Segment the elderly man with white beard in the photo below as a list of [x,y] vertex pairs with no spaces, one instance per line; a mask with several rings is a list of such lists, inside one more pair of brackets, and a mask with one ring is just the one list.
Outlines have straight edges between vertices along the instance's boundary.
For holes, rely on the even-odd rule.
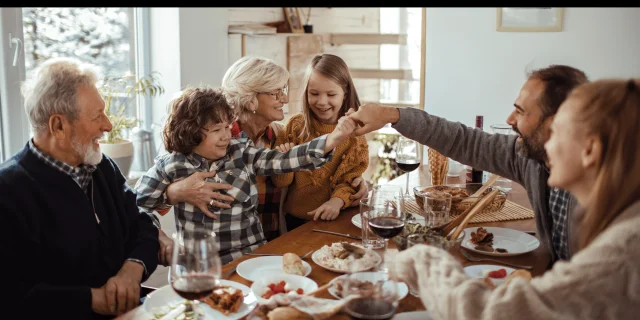
[[51,312],[63,309],[66,317],[76,319],[93,319],[112,318],[136,307],[140,298],[140,285],[156,268],[158,261],[158,232],[148,215],[140,212],[136,204],[136,195],[126,184],[126,180],[113,160],[101,153],[98,140],[113,127],[105,113],[105,104],[96,87],[97,75],[92,66],[66,57],[45,61],[35,73],[35,77],[23,85],[24,103],[35,135],[22,150],[0,166],[0,207],[4,229],[0,234],[0,246],[3,259],[0,272],[4,277],[3,285],[11,292],[4,302],[14,310],[20,310],[27,318],[51,318]]

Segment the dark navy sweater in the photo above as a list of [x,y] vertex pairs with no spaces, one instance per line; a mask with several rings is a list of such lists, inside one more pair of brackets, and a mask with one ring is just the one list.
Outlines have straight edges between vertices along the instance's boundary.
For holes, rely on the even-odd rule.
[[[135,192],[126,185],[126,180],[114,162],[106,155],[93,173],[93,181],[89,185],[87,193],[68,175],[46,164],[26,147],[0,166],[0,219],[3,228],[0,232],[0,275],[4,278],[3,285],[8,300],[3,301],[14,310],[27,310],[22,316],[29,318],[97,319],[103,318],[92,312],[90,288],[98,288],[104,285],[108,279],[116,274],[128,258],[138,259],[144,262],[149,275],[157,268],[158,231],[147,214],[142,213],[137,209]],[[96,215],[100,221],[98,225]]]

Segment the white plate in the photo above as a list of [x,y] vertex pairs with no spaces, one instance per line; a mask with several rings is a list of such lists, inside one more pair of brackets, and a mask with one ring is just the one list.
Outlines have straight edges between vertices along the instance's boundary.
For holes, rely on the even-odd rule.
[[[498,270],[501,269],[505,269],[507,272],[507,276],[511,274],[515,269],[503,266],[495,265],[471,265],[473,266],[468,266],[464,268],[465,273],[469,276],[473,278],[477,278],[481,279],[485,277],[485,272]],[[495,285],[498,286],[504,283],[506,277],[499,279],[494,278],[490,278]]]
[[287,274],[278,274],[274,275],[265,275],[251,285],[251,289],[260,304],[266,304],[271,300],[262,298],[261,296],[266,291],[269,284],[276,284],[284,280],[291,290],[295,290],[299,288],[303,289],[303,294],[310,293],[318,289],[317,283],[309,278],[297,275]]
[[520,231],[506,228],[492,227],[482,227],[493,234],[493,248],[502,248],[507,249],[508,253],[488,252],[474,249],[476,245],[471,242],[471,232],[476,232],[478,228],[477,227],[465,228],[466,234],[461,246],[476,253],[493,256],[514,256],[530,252],[536,249],[540,245],[540,241],[536,237]]
[[[315,263],[319,266],[328,270],[339,273],[346,273],[349,271],[347,270],[342,270],[327,266],[323,265],[324,264],[319,263],[320,259],[319,257],[321,249],[318,249],[313,253],[311,257],[313,262]],[[367,269],[362,270],[358,270],[355,272],[360,272],[370,270],[375,267],[376,267],[381,264],[382,259],[378,253],[370,249],[364,249],[369,252],[373,253],[375,261],[374,265]],[[357,244],[353,243],[351,244],[355,245]],[[357,246],[361,247],[363,246],[359,245]]]
[[[246,260],[237,265],[236,272],[242,277],[253,282],[265,275],[284,274],[283,267],[282,256],[264,256],[262,257],[258,257]],[[305,269],[305,276],[308,276],[311,272],[311,265],[303,260],[302,263]]]
[[429,311],[415,311],[411,312],[408,312],[398,313],[394,315],[393,320],[434,320],[431,316]]
[[[220,280],[220,284],[237,288],[242,290],[245,295],[243,302],[237,312],[232,313],[225,317],[222,313],[209,307],[206,303],[202,302],[198,305],[204,313],[206,319],[217,319],[222,318],[235,319],[239,319],[247,315],[254,309],[257,304],[257,299],[250,288],[242,284],[227,280]],[[154,308],[160,308],[179,303],[185,300],[176,293],[170,285],[166,285],[148,294],[143,304],[144,310],[153,317],[154,313]]]
[[361,228],[361,216],[358,212],[358,214],[354,215],[351,220],[352,224],[354,224],[356,227]]
[[[359,272],[351,275],[357,279],[361,281],[368,281],[374,283],[380,280],[384,280],[385,278],[384,274],[380,272]],[[348,277],[348,274],[345,274],[335,278],[331,281],[332,285],[328,289],[329,293],[333,296],[338,299],[342,299],[335,284],[338,279],[344,279]],[[407,285],[403,282],[397,282],[397,288],[398,300],[400,300],[407,296],[409,290]],[[391,282],[385,282],[383,289],[388,286],[392,285]]]

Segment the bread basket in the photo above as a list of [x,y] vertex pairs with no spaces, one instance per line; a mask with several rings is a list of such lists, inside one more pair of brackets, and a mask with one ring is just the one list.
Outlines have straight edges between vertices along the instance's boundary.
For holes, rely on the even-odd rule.
[[[435,190],[452,194],[451,217],[455,217],[465,211],[474,201],[462,201],[465,199],[476,200],[476,197],[471,197],[476,191],[482,187],[482,183],[467,183],[465,184],[452,184],[432,186],[418,186],[413,188],[415,198],[417,204],[421,210],[424,210],[424,193]],[[479,213],[490,213],[499,211],[503,208],[507,199],[508,193],[496,186],[493,186],[486,189],[480,197],[490,192],[496,188],[500,190],[498,194],[490,204]]]

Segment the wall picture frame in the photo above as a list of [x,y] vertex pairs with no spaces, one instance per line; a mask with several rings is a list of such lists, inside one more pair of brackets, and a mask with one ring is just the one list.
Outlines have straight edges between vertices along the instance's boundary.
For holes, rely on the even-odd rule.
[[287,22],[290,28],[292,33],[304,33],[304,29],[302,23],[302,19],[300,15],[300,13],[297,7],[285,7],[283,8]]
[[511,8],[497,8],[496,21],[496,30],[499,32],[561,32],[563,29],[563,24],[564,8],[539,7],[523,8],[509,7]]

